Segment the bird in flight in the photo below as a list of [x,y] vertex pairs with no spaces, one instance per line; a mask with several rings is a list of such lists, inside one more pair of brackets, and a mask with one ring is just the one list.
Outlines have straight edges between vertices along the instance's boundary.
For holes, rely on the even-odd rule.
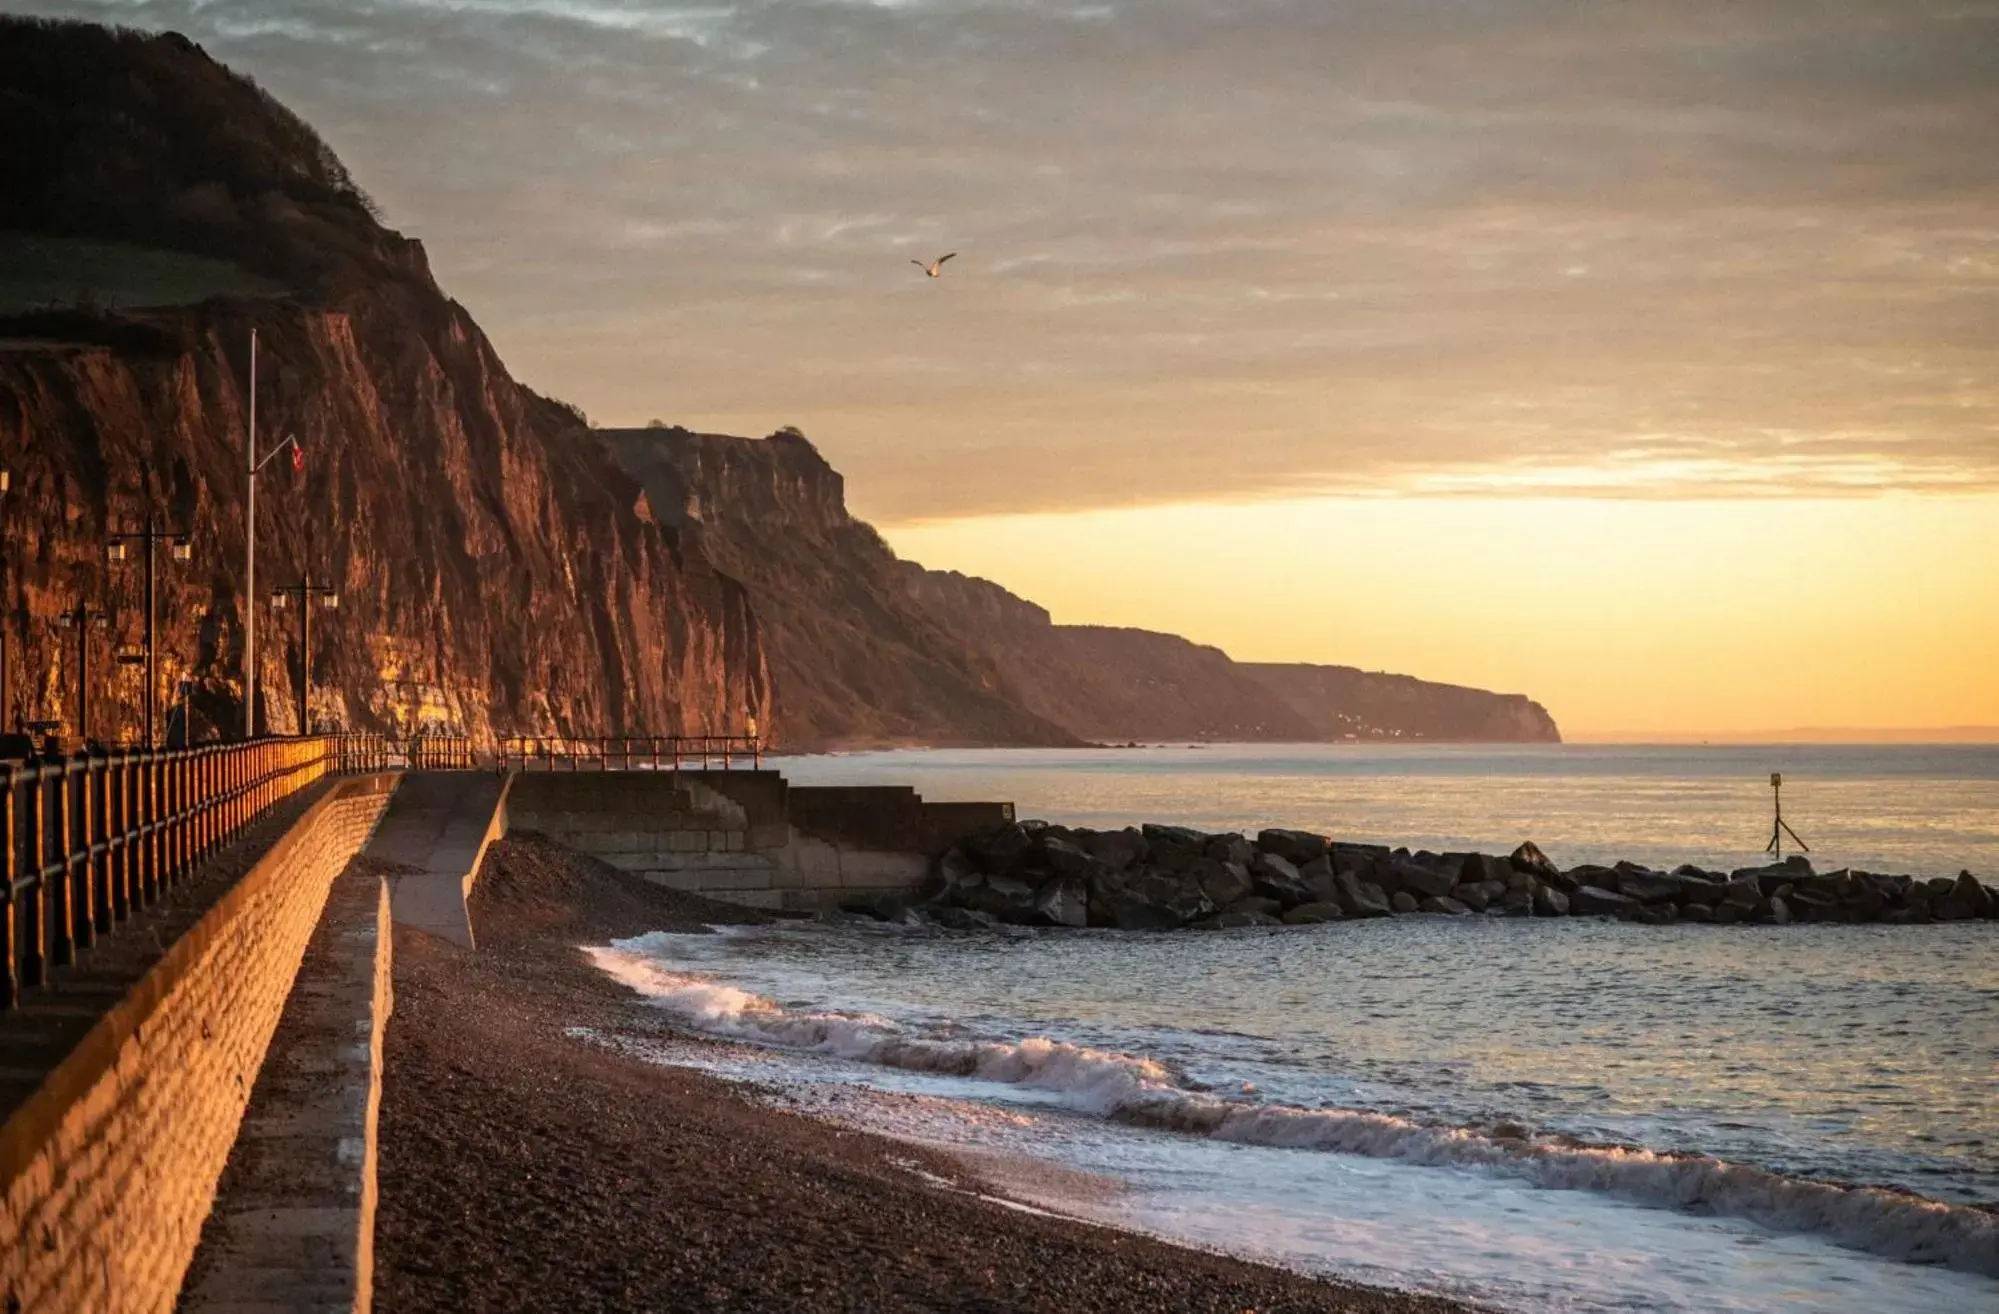
[[941,268],[944,263],[955,257],[956,253],[946,254],[927,264],[920,260],[912,259],[910,263],[915,264],[924,271],[927,277],[934,279],[941,277]]

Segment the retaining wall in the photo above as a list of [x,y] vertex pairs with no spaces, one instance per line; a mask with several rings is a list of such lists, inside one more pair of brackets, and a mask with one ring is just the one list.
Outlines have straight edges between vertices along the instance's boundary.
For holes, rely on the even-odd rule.
[[1013,818],[1010,803],[928,803],[909,787],[791,787],[777,771],[635,772],[529,772],[518,775],[508,796],[508,828],[539,831],[559,842],[660,884],[730,902],[773,909],[814,910],[876,895],[916,893],[927,882],[935,858],[965,833]]
[[392,776],[337,781],[96,1026],[0,1131],[0,1300],[6,1308],[39,1311],[157,1311],[173,1308],[269,1044],[332,884],[369,836],[396,783]]

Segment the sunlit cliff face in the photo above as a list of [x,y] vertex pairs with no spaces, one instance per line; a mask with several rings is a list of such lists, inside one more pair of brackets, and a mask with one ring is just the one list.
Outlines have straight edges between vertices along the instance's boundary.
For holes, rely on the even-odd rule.
[[[1245,656],[1349,661],[1534,692],[1573,730],[1999,722],[1993,535],[1999,485],[1999,4],[1936,0],[1600,5],[1302,0],[914,0],[668,4],[626,0],[158,0],[72,0],[33,8],[184,31],[268,85],[317,124],[492,333],[518,374],[610,421],[758,433],[796,422],[845,470],[855,505],[930,564],[978,570],[1049,602],[1059,617],[1176,627]],[[909,265],[959,251],[936,281]]]

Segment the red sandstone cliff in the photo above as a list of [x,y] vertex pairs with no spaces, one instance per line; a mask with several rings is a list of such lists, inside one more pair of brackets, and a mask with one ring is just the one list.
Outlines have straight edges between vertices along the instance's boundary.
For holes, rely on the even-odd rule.
[[600,430],[645,492],[656,514],[748,587],[770,655],[779,738],[794,747],[891,743],[1056,745],[1076,743],[1078,734],[1015,700],[991,655],[951,630],[905,591],[902,564],[870,526],[847,515],[842,478],[803,437],[781,434],[762,441],[694,433],[680,429]]
[[[470,316],[436,289],[418,246],[381,227],[331,154],[298,119],[182,39],[3,21],[0,44],[0,230],[109,239],[138,250],[227,256],[290,295],[157,309],[11,316],[0,323],[0,462],[9,468],[0,623],[9,631],[12,697],[0,718],[74,717],[74,647],[53,626],[56,612],[80,599],[114,613],[92,665],[94,730],[113,739],[133,730],[140,698],[136,672],[110,664],[110,646],[137,642],[139,568],[105,564],[104,535],[158,513],[193,535],[195,561],[162,567],[163,664],[197,680],[195,729],[234,733],[240,724],[247,347],[252,326],[262,335],[259,423],[265,442],[296,432],[309,453],[302,476],[275,462],[259,482],[259,593],[308,571],[339,588],[343,604],[315,627],[313,718],[358,727],[445,722],[476,733],[740,730],[747,715],[770,716],[770,685],[761,636],[745,591],[676,533],[654,522],[640,490],[578,415],[514,382]],[[274,729],[294,725],[297,619],[260,605],[261,700]]]
[[685,526],[693,540],[749,589],[769,645],[780,720],[792,742],[1054,743],[1193,740],[1288,741],[1388,739],[1557,741],[1560,735],[1545,711],[1525,698],[1337,667],[1266,667],[1235,662],[1223,651],[1168,634],[1112,627],[1054,625],[1044,609],[986,581],[898,560],[873,529],[847,514],[842,478],[802,436],[782,434],[759,440],[657,428],[602,431],[665,523]]
[[[302,121],[179,36],[146,37],[79,25],[0,20],[0,257],[76,237],[111,243],[110,276],[80,305],[24,315],[19,280],[0,276],[0,462],[16,476],[0,541],[0,629],[9,635],[13,690],[0,720],[75,717],[74,651],[52,622],[78,599],[113,613],[93,660],[94,729],[109,740],[134,733],[140,700],[135,673],[107,659],[138,638],[139,569],[103,562],[105,535],[156,514],[194,537],[195,562],[162,569],[165,676],[195,679],[196,732],[234,734],[240,725],[247,337],[257,327],[263,346],[258,412],[265,441],[295,432],[310,453],[302,476],[277,463],[259,484],[259,594],[309,571],[344,599],[316,628],[313,721],[360,728],[448,723],[476,734],[737,731],[752,714],[782,744],[1071,744],[1083,739],[1556,738],[1546,712],[1524,699],[1336,668],[1252,668],[1170,634],[1052,624],[1046,612],[992,584],[899,561],[871,527],[847,515],[841,478],[800,435],[750,440],[659,429],[593,432],[579,414],[513,381],[472,319],[434,286],[421,247],[384,227],[332,153]],[[260,700],[274,729],[295,725],[296,616],[260,601]]]

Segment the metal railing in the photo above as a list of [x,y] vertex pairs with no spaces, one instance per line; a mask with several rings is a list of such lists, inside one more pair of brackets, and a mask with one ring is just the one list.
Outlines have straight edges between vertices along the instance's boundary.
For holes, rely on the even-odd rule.
[[378,735],[345,734],[271,740],[170,751],[118,751],[0,765],[0,874],[6,898],[0,921],[0,1010],[17,1006],[24,991],[49,985],[54,970],[76,964],[97,939],[154,903],[188,876],[203,860],[278,803],[326,775],[383,770],[389,748]]
[[499,741],[499,763],[502,769],[582,771],[716,769],[760,769],[763,744],[755,735],[673,735],[617,737],[552,737],[510,736]]
[[410,768],[416,770],[469,770],[478,765],[470,736],[431,733],[426,732],[411,736],[407,746],[407,761]]

